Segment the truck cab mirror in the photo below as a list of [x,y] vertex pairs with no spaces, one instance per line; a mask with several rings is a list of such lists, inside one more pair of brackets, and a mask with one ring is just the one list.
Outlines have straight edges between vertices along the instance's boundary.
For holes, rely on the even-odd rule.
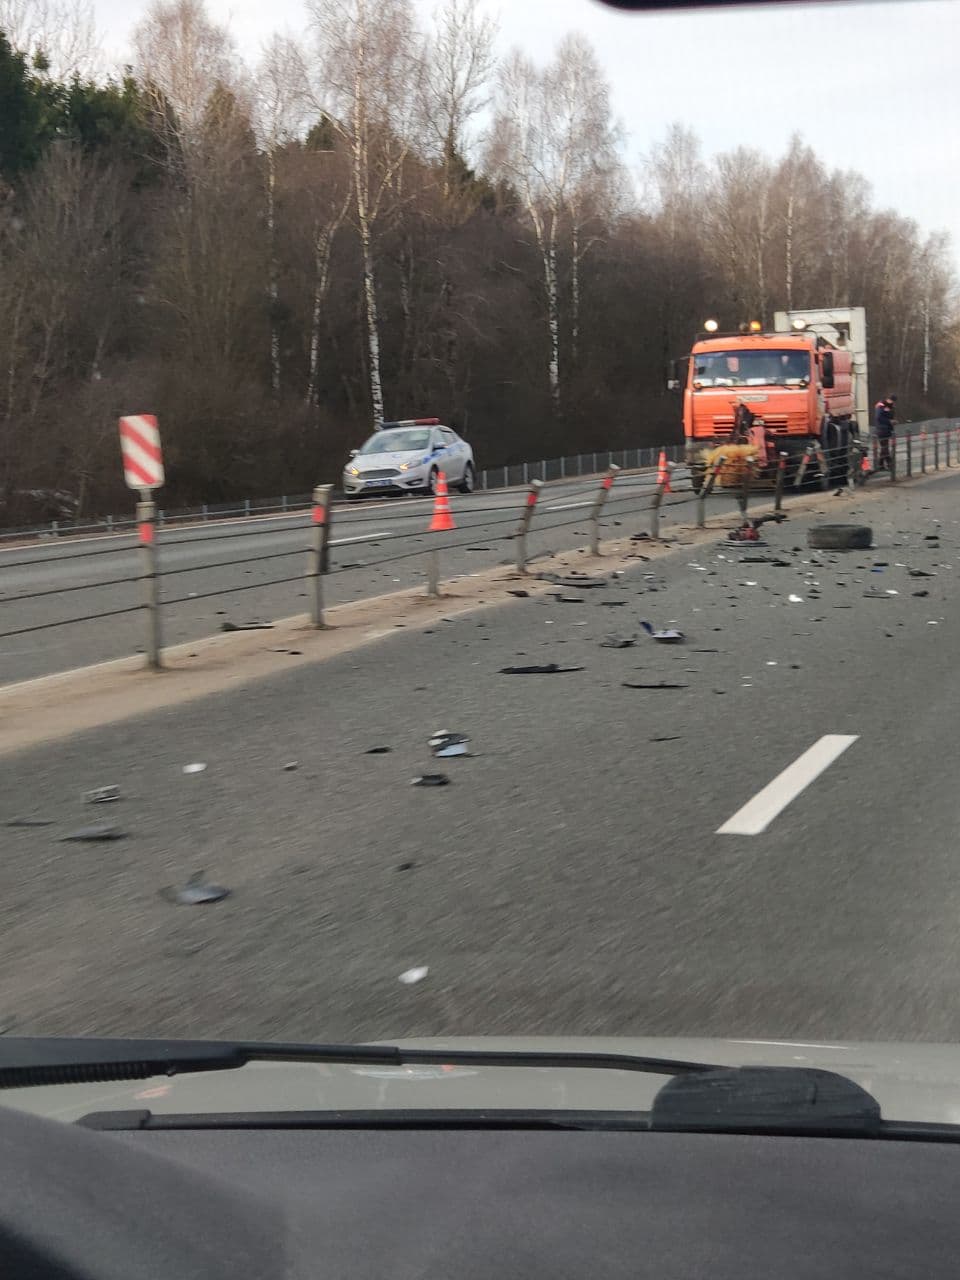
[[677,378],[671,378],[667,380],[666,386],[668,391],[673,392],[678,392],[681,387],[680,380]]
[[834,389],[834,370],[833,353],[828,351],[824,351],[821,357],[821,381],[824,389]]

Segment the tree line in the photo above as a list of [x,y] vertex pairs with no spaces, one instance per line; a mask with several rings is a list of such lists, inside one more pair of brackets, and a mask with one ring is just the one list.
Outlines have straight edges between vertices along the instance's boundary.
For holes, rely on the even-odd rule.
[[799,134],[774,159],[746,146],[708,158],[690,128],[675,123],[630,172],[602,66],[582,35],[564,36],[544,66],[517,50],[497,60],[495,27],[472,0],[446,0],[429,31],[419,28],[410,0],[308,0],[305,37],[274,36],[256,66],[248,66],[200,0],[157,0],[133,33],[134,59],[121,76],[97,74],[86,0],[50,0],[48,26],[25,23],[26,0],[0,0],[0,518],[10,525],[63,505],[81,516],[125,508],[115,428],[119,413],[157,412],[165,440],[167,506],[304,490],[337,477],[346,453],[382,419],[437,415],[471,439],[480,466],[678,439],[679,405],[664,389],[669,367],[710,314],[725,328],[790,307],[866,306],[873,394],[897,390],[904,417],[948,413],[957,401],[960,334],[947,238],[873,204],[868,183],[853,171],[830,170]]

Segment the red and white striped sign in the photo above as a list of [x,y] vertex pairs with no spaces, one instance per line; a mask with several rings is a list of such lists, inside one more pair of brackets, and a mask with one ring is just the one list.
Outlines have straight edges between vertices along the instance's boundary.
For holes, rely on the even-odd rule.
[[119,429],[125,480],[128,487],[137,490],[160,488],[164,482],[164,471],[159,430],[156,417],[152,415],[132,415],[119,418]]

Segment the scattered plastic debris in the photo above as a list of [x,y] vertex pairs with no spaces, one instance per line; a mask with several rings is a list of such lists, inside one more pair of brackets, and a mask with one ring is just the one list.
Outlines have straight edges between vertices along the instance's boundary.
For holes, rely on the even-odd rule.
[[469,755],[468,745],[469,739],[464,735],[447,731],[438,731],[430,739],[428,744],[436,757],[447,758]]
[[600,588],[607,586],[608,582],[606,578],[601,578],[577,575],[569,577],[556,579],[556,584],[564,588],[573,589]]
[[559,603],[580,604],[584,604],[584,598],[568,596],[558,593],[552,593],[555,601]]
[[412,780],[411,785],[415,786],[432,787],[436,787],[448,785],[450,781],[449,777],[444,774],[424,774]]
[[162,896],[178,905],[202,905],[220,901],[229,896],[231,891],[225,887],[204,881],[205,871],[199,871],[191,875],[183,887],[169,887],[159,890]]
[[52,820],[29,818],[15,818],[6,822],[5,826],[11,828],[26,828],[45,827],[54,825]]
[[398,980],[405,985],[413,985],[419,983],[427,977],[429,970],[429,966],[419,966],[407,970],[400,974]]
[[648,740],[652,743],[661,743],[682,740],[682,735],[670,735],[668,736],[657,736]]
[[908,568],[908,576],[916,578],[920,578],[937,576],[935,573],[919,569],[912,568]]
[[675,644],[682,643],[685,638],[684,633],[674,628],[669,628],[658,630],[653,627],[650,623],[641,620],[640,624],[651,638],[659,643],[668,644]]
[[413,861],[405,861],[397,864],[396,870],[400,872],[405,872],[416,868],[416,863]]
[[624,607],[627,602],[623,601],[604,600],[599,602],[601,606],[608,607]]
[[631,535],[630,540],[635,542],[640,541],[645,541],[650,540],[650,534],[645,531],[641,531]]
[[105,803],[120,800],[120,790],[118,785],[106,785],[88,791],[83,793],[82,799],[86,803]]
[[803,598],[798,595],[791,593],[788,597],[788,601],[791,603],[803,603]]
[[924,598],[929,596],[929,590],[919,590],[912,593],[913,598]]
[[207,764],[203,762],[194,762],[184,765],[182,768],[182,772],[187,775],[196,774],[203,772],[207,769]]
[[296,761],[291,761],[286,763],[282,766],[282,770],[285,771],[290,772],[298,770],[300,764]]
[[608,634],[600,643],[600,647],[615,649],[623,649],[633,647],[636,642],[636,637],[619,636],[614,634]]
[[258,630],[273,629],[274,625],[272,622],[262,622],[238,624],[228,621],[221,623],[221,630],[225,632],[245,631]]
[[524,598],[529,597],[529,592],[524,589],[508,589],[508,594],[517,597]]
[[79,828],[75,831],[61,838],[61,842],[99,842],[117,840],[125,838],[127,833],[115,824],[94,824]]
[[876,589],[868,589],[862,593],[864,598],[877,599],[885,600],[889,598],[889,593],[885,591]]
[[655,684],[641,683],[622,682],[622,687],[641,690],[678,690],[688,688],[688,684],[661,682]]
[[386,754],[391,752],[392,748],[388,746],[381,745],[370,748],[366,750],[365,754],[372,755]]
[[550,663],[543,665],[537,665],[506,667],[500,669],[499,673],[508,675],[549,674],[570,673],[579,672],[584,670],[583,666],[562,667],[555,663]]

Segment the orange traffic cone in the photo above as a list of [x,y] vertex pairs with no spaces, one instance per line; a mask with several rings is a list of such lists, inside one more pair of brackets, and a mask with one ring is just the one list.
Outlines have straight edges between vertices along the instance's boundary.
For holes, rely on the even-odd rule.
[[661,488],[663,493],[671,493],[669,468],[665,450],[661,449],[658,462],[657,479],[657,485]]
[[433,532],[454,530],[456,526],[453,519],[449,500],[447,482],[445,473],[441,471],[437,477],[433,515],[428,531]]

